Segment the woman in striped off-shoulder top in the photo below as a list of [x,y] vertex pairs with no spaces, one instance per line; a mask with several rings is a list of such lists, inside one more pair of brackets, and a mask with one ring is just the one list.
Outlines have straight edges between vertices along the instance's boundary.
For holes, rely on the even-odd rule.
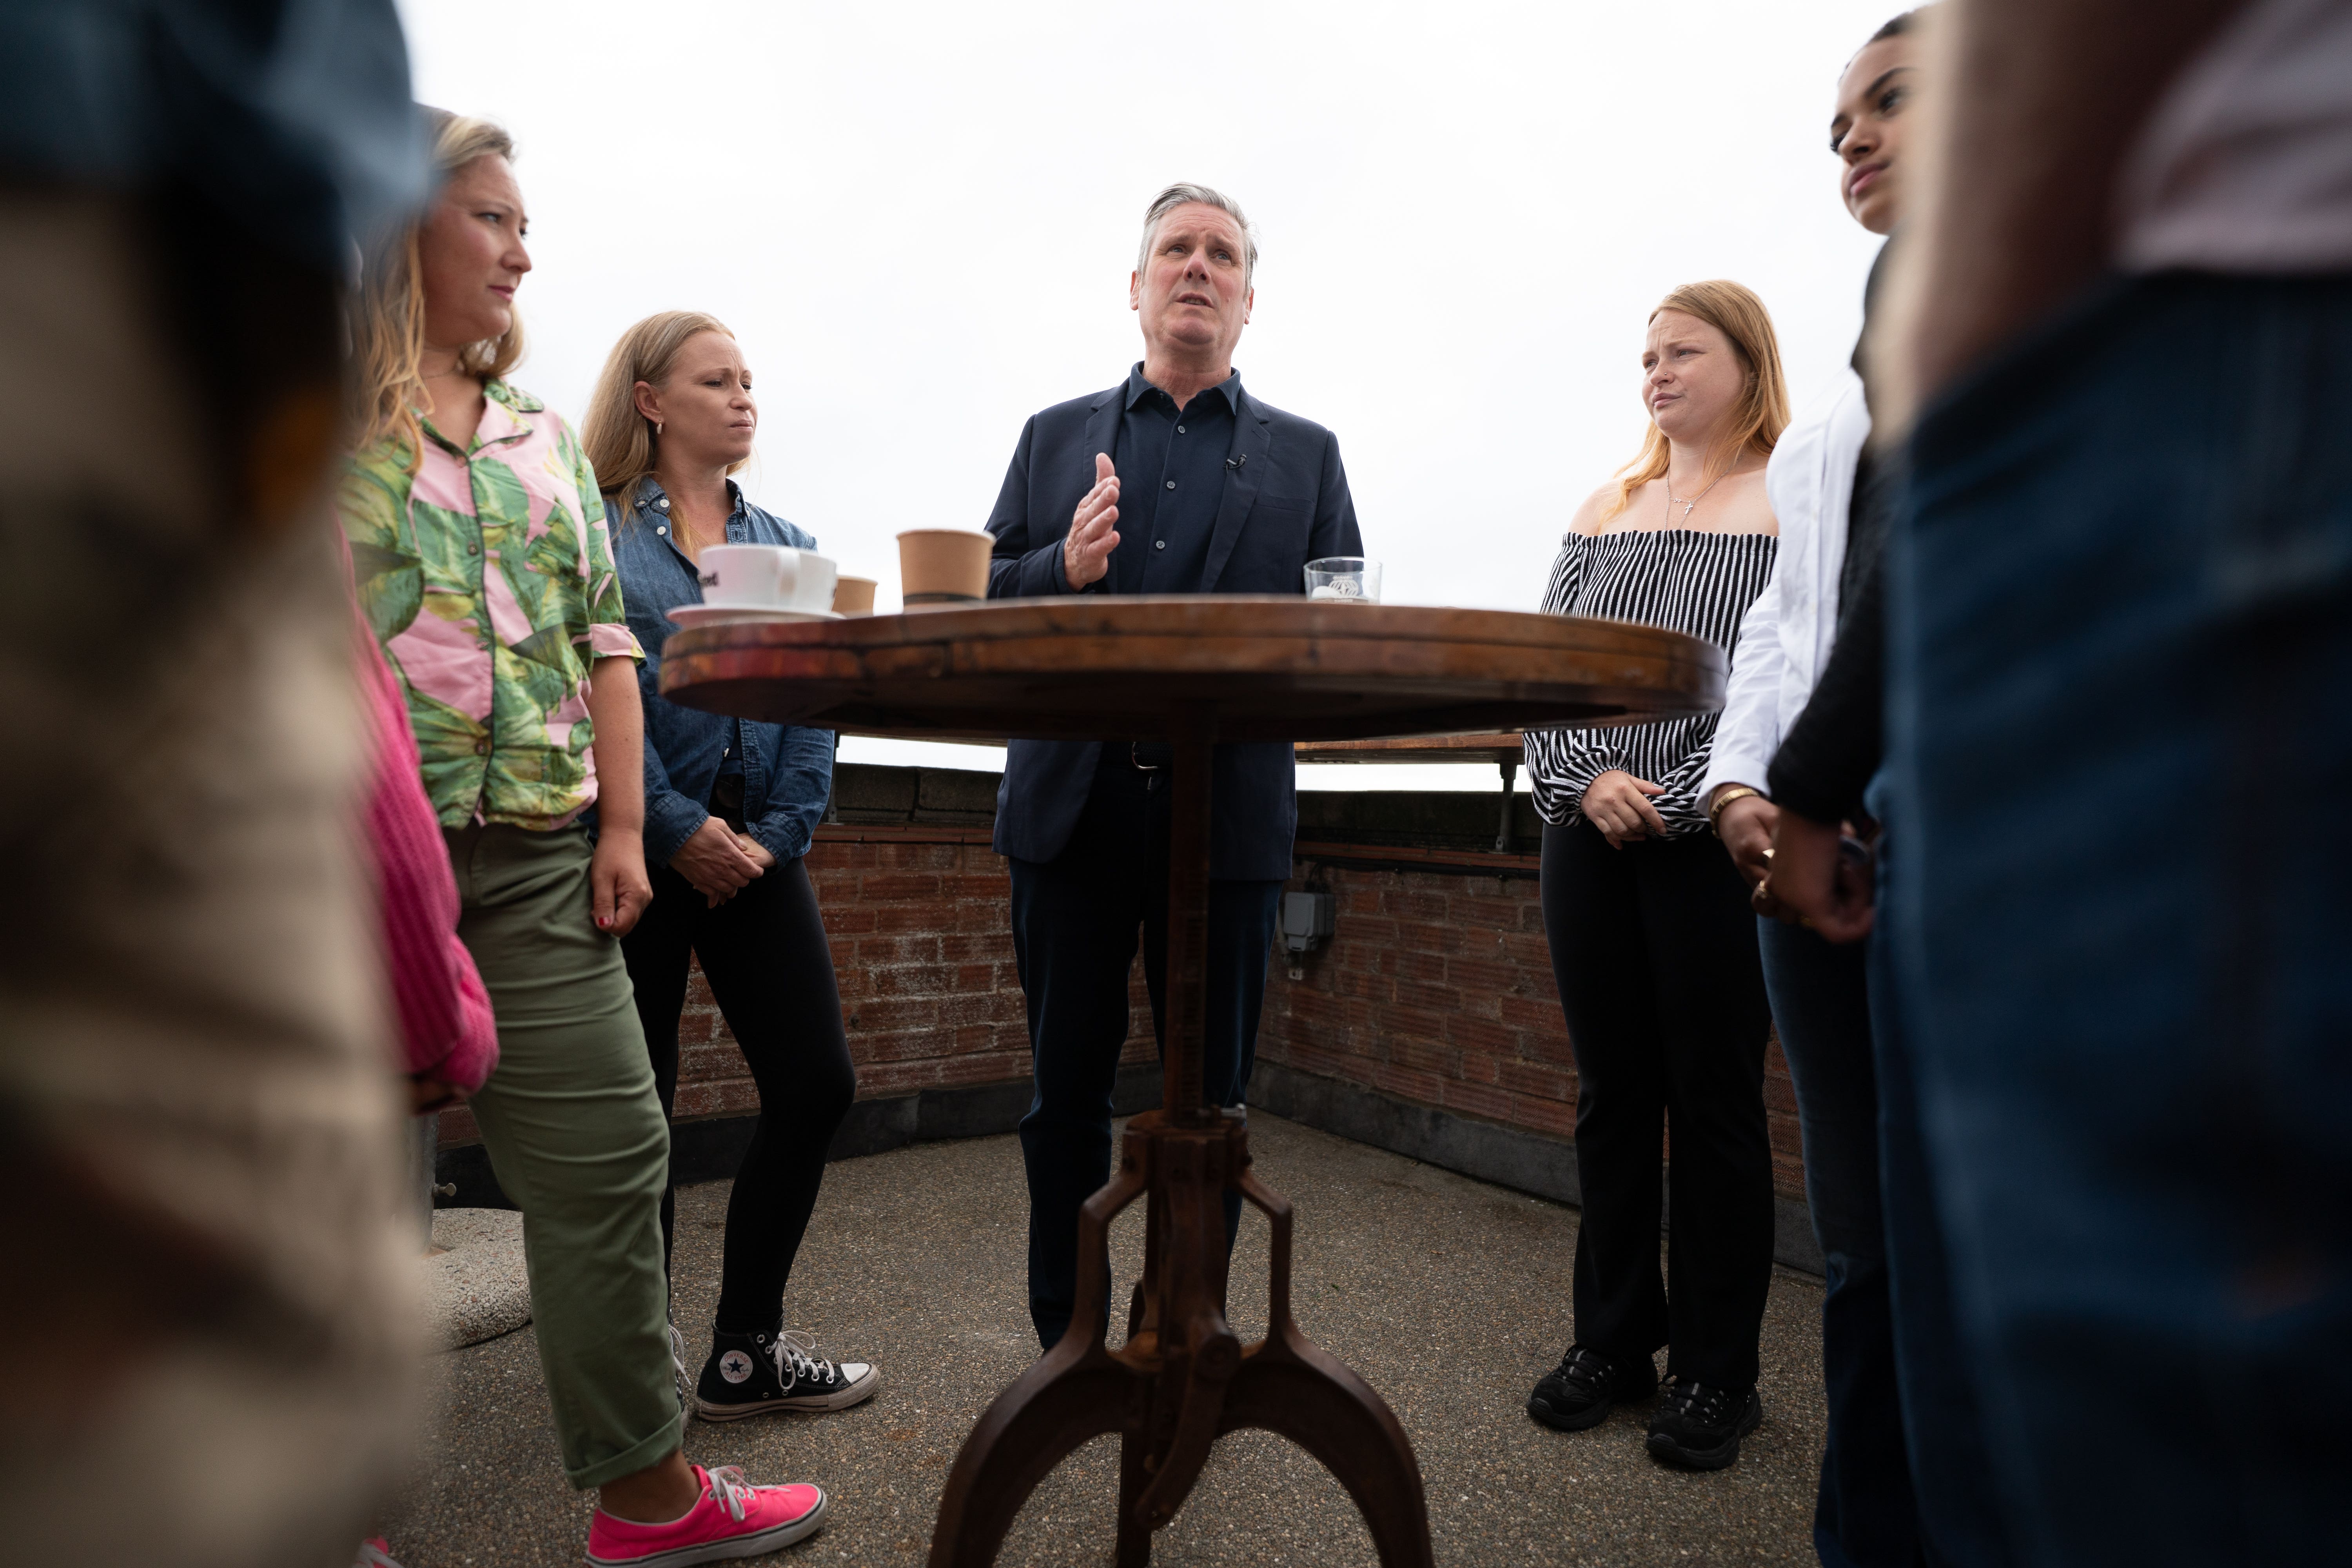
[[[1540,902],[1580,1077],[1575,1149],[1582,1205],[1573,1276],[1573,1342],[1528,1401],[1533,1417],[1566,1431],[1597,1425],[1614,1403],[1643,1398],[1657,1384],[1654,1351],[1666,1346],[1669,1392],[1649,1422],[1648,1450],[1659,1459],[1700,1469],[1728,1466],[1761,1415],[1755,1390],[1761,1318],[1773,1258],[1774,1207],[1761,1072],[1770,1022],[1748,888],[1711,836],[1700,793],[1717,720],[1707,715],[1615,729],[1565,730],[1528,735],[1526,758],[1543,827]],[[1653,421],[1643,452],[1575,514],[1544,598],[1545,612],[1643,622],[1705,637],[1729,651],[1745,611],[1770,576],[1778,531],[1762,487],[1767,457],[1789,416],[1770,317],[1752,291],[1717,280],[1675,289],[1650,318],[1641,392]],[[1671,1192],[1667,1271],[1658,1261],[1662,1201]],[[1670,1131],[1673,1161],[1663,1184],[1660,1165]]]

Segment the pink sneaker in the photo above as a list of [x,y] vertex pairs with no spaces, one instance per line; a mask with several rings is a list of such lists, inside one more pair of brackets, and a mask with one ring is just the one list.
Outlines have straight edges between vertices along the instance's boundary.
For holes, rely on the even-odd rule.
[[799,1541],[818,1530],[827,1505],[824,1491],[812,1484],[752,1487],[732,1465],[708,1470],[695,1465],[694,1473],[703,1489],[694,1507],[681,1519],[664,1524],[646,1524],[620,1520],[599,1509],[593,1513],[589,1542],[589,1561],[598,1568],[670,1568],[758,1555]]

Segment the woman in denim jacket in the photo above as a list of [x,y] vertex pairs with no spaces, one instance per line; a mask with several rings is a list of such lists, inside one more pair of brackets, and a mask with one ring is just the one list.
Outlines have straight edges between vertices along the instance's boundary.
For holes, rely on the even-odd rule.
[[[645,721],[646,856],[655,898],[623,947],[665,1113],[675,1107],[679,1026],[691,955],[696,955],[758,1088],[761,1111],[730,1196],[714,1341],[694,1394],[705,1419],[728,1420],[773,1410],[838,1410],[870,1396],[878,1380],[870,1363],[832,1361],[782,1326],[782,1295],[816,1198],[830,1142],[856,1093],[831,955],[803,858],[829,798],[835,736],[830,731],[719,717],[670,703],[658,694],[659,649],[672,630],[668,611],[701,601],[697,563],[703,548],[726,542],[814,548],[811,535],[747,501],[730,476],[749,459],[757,424],[751,376],[734,336],[716,320],[697,312],[665,312],[638,322],[617,343],[600,376],[583,436],[613,518],[615,562],[630,626],[647,654],[640,671]],[[661,1209],[666,1254],[674,1232],[674,1188]]]

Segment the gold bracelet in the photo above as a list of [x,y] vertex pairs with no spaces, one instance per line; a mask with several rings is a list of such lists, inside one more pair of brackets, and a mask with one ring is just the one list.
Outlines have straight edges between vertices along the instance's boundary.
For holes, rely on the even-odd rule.
[[1763,792],[1747,785],[1733,785],[1718,792],[1708,806],[1708,819],[1711,832],[1720,839],[1719,819],[1721,811],[1730,804],[1739,799],[1751,796],[1764,798]]

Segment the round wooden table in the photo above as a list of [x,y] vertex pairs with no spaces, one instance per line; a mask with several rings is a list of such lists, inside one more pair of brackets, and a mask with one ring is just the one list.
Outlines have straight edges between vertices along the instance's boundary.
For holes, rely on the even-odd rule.
[[[1637,625],[1507,612],[1315,603],[1291,596],[1066,596],[815,623],[713,625],[678,633],[665,647],[660,688],[672,701],[725,714],[886,735],[1170,741],[1173,756],[1162,1107],[1130,1119],[1112,1182],[1086,1204],[1079,1224],[1080,1286],[1070,1331],[992,1405],[967,1439],[948,1478],[931,1546],[933,1568],[990,1564],[1024,1500],[1065,1455],[1097,1435],[1123,1433],[1118,1563],[1148,1563],[1150,1534],[1174,1518],[1219,1435],[1250,1426],[1279,1432],[1317,1456],[1349,1490],[1390,1568],[1426,1568],[1432,1560],[1423,1486],[1406,1434],[1370,1386],[1301,1333],[1289,1310],[1291,1208],[1253,1173],[1242,1115],[1201,1103],[1213,745],[1235,741],[1343,741],[1652,720],[1719,708],[1727,660],[1706,641]],[[1223,1194],[1230,1187],[1267,1215],[1272,1228],[1268,1337],[1244,1346],[1226,1324]],[[1149,1201],[1145,1263],[1121,1348],[1107,1348],[1107,1235],[1111,1217],[1139,1196]]]

